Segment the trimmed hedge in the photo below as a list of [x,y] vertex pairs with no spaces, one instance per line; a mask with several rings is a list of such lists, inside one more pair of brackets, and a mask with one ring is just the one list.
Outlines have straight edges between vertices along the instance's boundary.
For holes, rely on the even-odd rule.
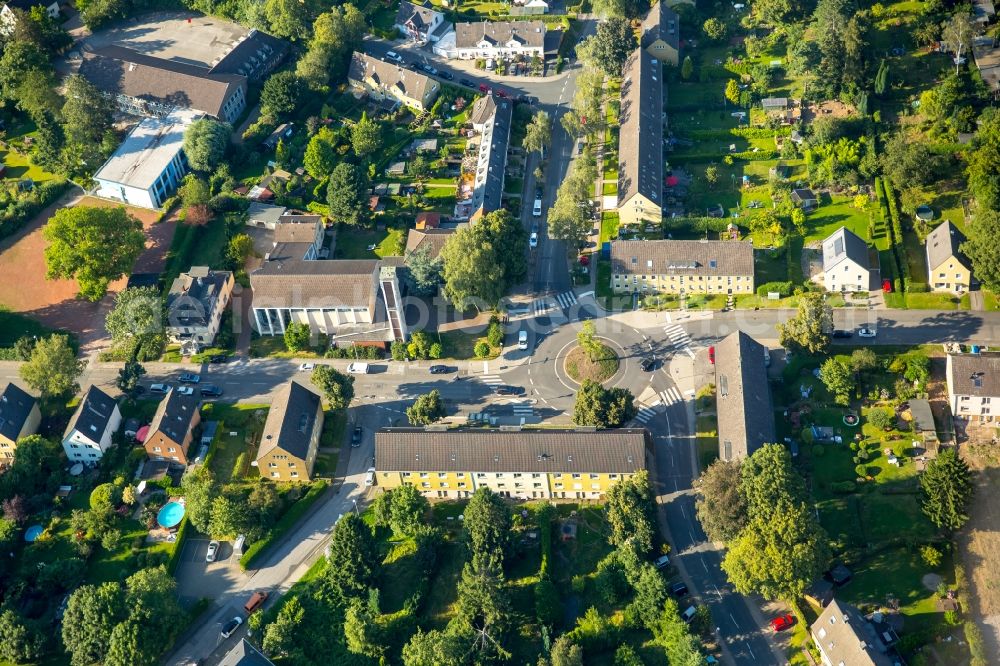
[[679,217],[677,218],[670,218],[663,223],[664,230],[668,232],[672,230],[691,230],[699,232],[722,232],[726,230],[731,220],[727,218],[697,217]]
[[741,127],[727,130],[692,130],[681,133],[686,137],[705,140],[714,139],[728,139],[734,137],[749,139],[761,139],[772,138],[776,136],[788,136],[791,132],[791,127],[783,127],[776,130],[768,128],[748,127]]
[[37,184],[31,192],[18,194],[14,202],[0,208],[0,238],[5,238],[17,232],[22,226],[65,193],[71,185],[68,181],[59,179]]
[[759,150],[757,151],[746,151],[731,153],[721,153],[717,152],[705,153],[695,153],[675,155],[671,157],[671,162],[677,164],[689,162],[713,162],[718,160],[727,155],[731,156],[734,159],[739,159],[745,161],[766,161],[778,159],[780,154],[775,150]]
[[758,287],[756,290],[757,295],[762,298],[766,298],[769,292],[778,292],[782,298],[791,295],[795,285],[789,281],[784,282],[772,282],[766,283]]
[[178,565],[180,560],[180,556],[187,538],[189,521],[186,516],[182,521],[177,531],[174,545],[174,549],[171,553],[167,565],[167,570],[169,574],[174,574]]
[[313,483],[308,492],[290,507],[278,520],[266,536],[250,545],[240,559],[241,569],[245,570],[266,551],[271,544],[285,535],[302,517],[306,512],[319,498],[327,488],[327,481],[319,480]]

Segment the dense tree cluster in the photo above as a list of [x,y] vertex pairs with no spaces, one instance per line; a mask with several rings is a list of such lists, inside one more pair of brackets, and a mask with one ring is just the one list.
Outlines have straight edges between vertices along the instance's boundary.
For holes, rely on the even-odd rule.
[[480,309],[491,308],[516,284],[523,280],[527,270],[527,233],[522,223],[505,210],[498,210],[488,214],[475,224],[461,228],[447,240],[440,254],[443,263],[444,293],[456,308],[463,309],[473,304]]
[[591,380],[584,380],[577,392],[573,416],[573,422],[578,425],[593,426],[600,428],[620,427],[634,417],[636,413],[636,408],[634,404],[634,397],[629,390],[621,387],[605,388],[600,384]]

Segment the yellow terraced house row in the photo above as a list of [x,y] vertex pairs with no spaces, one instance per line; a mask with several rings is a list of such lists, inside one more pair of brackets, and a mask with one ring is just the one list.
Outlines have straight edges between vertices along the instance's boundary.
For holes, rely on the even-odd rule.
[[376,432],[376,485],[384,489],[393,489],[405,484],[412,485],[431,498],[465,498],[485,486],[502,496],[521,499],[601,499],[613,484],[646,468],[651,449],[647,431],[640,429],[597,431],[556,430],[520,431],[476,430],[429,430],[406,428],[389,428]]
[[752,294],[755,288],[753,250],[751,243],[736,241],[684,241],[663,240],[659,241],[615,241],[611,243],[611,288],[616,293],[717,294]]

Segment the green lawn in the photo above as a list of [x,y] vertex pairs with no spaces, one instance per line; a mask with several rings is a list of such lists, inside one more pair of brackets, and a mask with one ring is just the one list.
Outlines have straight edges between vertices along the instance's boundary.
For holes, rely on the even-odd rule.
[[220,267],[226,246],[226,219],[217,217],[204,226],[196,226],[178,223],[167,255],[163,281],[167,290],[179,274],[188,270],[193,266]]
[[261,432],[269,405],[215,402],[204,405],[202,423],[213,420],[221,422],[210,450],[209,466],[219,482],[224,484],[237,480],[235,466],[241,454],[245,454],[240,466],[244,476],[253,478],[258,476],[257,472],[249,467],[249,462],[255,458]]
[[835,195],[831,197],[822,194],[819,208],[807,215],[805,243],[820,242],[842,226],[846,227],[863,239],[869,240],[868,233],[869,214],[853,207],[851,197]]
[[928,292],[926,293],[905,293],[905,303],[907,308],[914,309],[951,310],[962,309],[968,309],[968,300],[964,301],[965,305],[962,305],[963,301],[947,293]]
[[[473,334],[456,330],[438,333],[438,338],[442,346],[442,358],[460,360],[475,359],[474,348],[477,342],[486,339],[484,335]],[[502,350],[494,348],[489,356],[482,360],[490,360],[498,357]]]
[[619,216],[617,212],[608,212],[602,212],[600,240],[601,246],[617,234],[619,223]]
[[250,341],[249,356],[253,358],[273,357],[280,358],[321,358],[328,347],[325,336],[320,336],[316,347],[295,352],[289,351],[282,335],[266,336],[255,336]]
[[8,310],[0,306],[0,348],[11,347],[20,338],[26,336],[44,337],[54,331],[31,318]]
[[54,179],[54,175],[33,164],[25,157],[13,151],[0,150],[0,163],[6,166],[6,171],[4,177],[0,179],[0,183],[5,184],[5,181],[9,181],[14,184],[22,179],[29,178],[38,183]]
[[[334,258],[341,259],[370,259],[401,255],[405,245],[406,230],[399,227],[391,227],[383,230],[357,229],[342,225],[337,234]],[[367,249],[374,245],[374,250]]]

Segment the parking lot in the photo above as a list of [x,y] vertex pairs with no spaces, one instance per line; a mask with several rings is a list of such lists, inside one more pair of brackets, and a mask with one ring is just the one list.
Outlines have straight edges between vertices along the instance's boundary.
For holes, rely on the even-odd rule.
[[215,562],[210,563],[206,562],[206,554],[210,540],[203,538],[191,538],[185,542],[176,574],[179,595],[182,599],[215,598],[245,583],[248,576],[240,570],[239,558],[234,554],[232,542],[221,542]]

